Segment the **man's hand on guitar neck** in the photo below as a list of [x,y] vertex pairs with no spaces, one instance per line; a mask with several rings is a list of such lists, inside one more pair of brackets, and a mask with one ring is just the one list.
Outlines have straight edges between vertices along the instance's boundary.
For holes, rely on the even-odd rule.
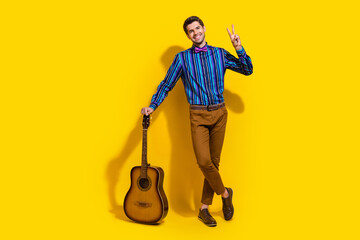
[[149,115],[153,112],[155,111],[151,108],[149,107],[145,107],[141,109],[141,114],[149,116],[147,115]]

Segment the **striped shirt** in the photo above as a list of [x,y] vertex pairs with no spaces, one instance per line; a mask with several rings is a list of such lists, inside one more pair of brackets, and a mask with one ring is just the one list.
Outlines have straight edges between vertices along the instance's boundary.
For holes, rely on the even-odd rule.
[[253,70],[251,59],[246,53],[244,48],[236,51],[238,56],[238,59],[224,49],[207,45],[207,51],[203,52],[195,53],[195,46],[177,54],[164,79],[159,85],[155,94],[153,95],[150,106],[154,110],[161,104],[168,94],[173,88],[180,77],[181,77],[189,104],[201,105],[207,105],[218,104],[224,102],[223,94],[224,88],[224,77],[226,69],[229,69],[240,73],[246,75],[252,74]]

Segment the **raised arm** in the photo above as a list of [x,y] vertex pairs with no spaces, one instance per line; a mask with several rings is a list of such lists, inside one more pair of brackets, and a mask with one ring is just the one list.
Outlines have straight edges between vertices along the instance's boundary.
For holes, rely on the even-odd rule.
[[225,63],[225,67],[228,69],[241,73],[245,75],[251,75],[253,71],[253,67],[252,62],[250,56],[247,55],[241,43],[240,37],[236,34],[235,33],[234,25],[232,25],[232,32],[227,28],[228,33],[232,43],[237,53],[238,57],[238,58],[235,57],[225,50],[224,51]]

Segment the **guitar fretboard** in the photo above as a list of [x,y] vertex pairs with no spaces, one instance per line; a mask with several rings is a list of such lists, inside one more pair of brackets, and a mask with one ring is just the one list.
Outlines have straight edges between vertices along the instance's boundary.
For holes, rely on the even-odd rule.
[[147,160],[147,129],[143,129],[143,140],[142,153],[142,157],[141,174],[141,178],[147,178],[147,169],[148,165]]

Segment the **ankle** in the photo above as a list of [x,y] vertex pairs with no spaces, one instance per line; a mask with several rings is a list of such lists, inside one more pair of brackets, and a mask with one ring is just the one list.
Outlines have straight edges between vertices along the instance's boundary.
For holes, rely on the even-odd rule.
[[229,194],[226,188],[225,189],[225,190],[223,194],[221,194],[222,198],[226,198],[229,197]]
[[206,209],[210,208],[209,207],[209,205],[203,204],[202,203],[201,210]]

